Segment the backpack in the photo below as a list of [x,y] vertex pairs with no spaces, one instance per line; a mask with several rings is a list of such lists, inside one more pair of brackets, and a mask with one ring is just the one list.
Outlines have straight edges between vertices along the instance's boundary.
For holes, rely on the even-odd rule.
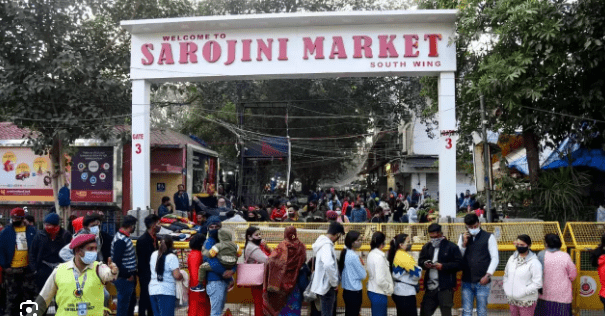
[[58,193],[58,201],[60,206],[64,207],[69,206],[71,201],[70,198],[70,191],[68,187],[66,186],[65,186],[61,188]]

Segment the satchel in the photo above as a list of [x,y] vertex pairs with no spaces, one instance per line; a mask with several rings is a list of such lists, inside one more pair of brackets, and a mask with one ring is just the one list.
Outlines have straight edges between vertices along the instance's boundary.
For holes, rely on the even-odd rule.
[[265,264],[262,263],[256,264],[241,263],[237,265],[237,285],[241,287],[250,287],[259,286],[263,285],[265,272]]

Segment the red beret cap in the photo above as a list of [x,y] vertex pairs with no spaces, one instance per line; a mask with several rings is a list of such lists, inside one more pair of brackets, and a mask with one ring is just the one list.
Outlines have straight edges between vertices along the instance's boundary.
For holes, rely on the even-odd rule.
[[25,216],[25,212],[23,208],[15,208],[11,210],[10,215],[10,216],[23,217]]
[[92,234],[84,234],[76,236],[72,241],[71,241],[69,249],[74,249],[81,246],[86,244],[95,240],[96,235]]

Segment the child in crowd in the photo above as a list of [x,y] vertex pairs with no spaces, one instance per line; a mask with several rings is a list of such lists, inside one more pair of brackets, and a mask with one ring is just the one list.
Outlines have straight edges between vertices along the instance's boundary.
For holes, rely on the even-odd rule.
[[[238,257],[241,256],[241,250],[237,244],[232,241],[233,236],[231,231],[224,229],[220,229],[218,233],[219,242],[212,247],[209,252],[209,256],[212,258],[217,257],[221,265],[228,270],[232,269],[237,263]],[[191,288],[191,291],[196,292],[201,292],[205,291],[205,281],[207,272],[213,270],[207,262],[200,265],[198,274],[199,278],[199,282],[197,286]]]

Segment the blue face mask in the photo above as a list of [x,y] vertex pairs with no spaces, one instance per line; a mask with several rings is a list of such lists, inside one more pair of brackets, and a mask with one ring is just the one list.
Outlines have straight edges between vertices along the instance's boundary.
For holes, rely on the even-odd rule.
[[99,231],[99,226],[92,226],[94,227],[90,227],[90,229],[89,229],[92,235],[93,234],[98,235]]
[[214,229],[216,230],[209,230],[208,233],[209,237],[213,237],[211,238],[218,240],[218,229]]
[[91,251],[86,251],[84,257],[81,258],[82,262],[88,265],[94,262],[97,258],[97,252]]

